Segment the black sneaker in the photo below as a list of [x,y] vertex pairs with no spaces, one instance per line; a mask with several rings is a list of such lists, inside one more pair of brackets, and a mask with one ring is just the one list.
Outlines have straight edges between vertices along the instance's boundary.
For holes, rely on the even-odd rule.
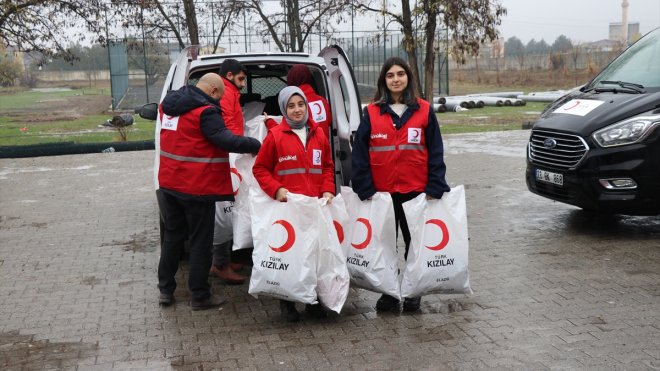
[[218,307],[224,303],[225,303],[225,299],[216,295],[212,295],[207,299],[200,301],[191,300],[191,310],[194,311],[205,310],[214,308]]
[[328,315],[327,311],[323,308],[321,304],[311,305],[313,304],[306,304],[306,308],[305,309],[306,313],[310,315],[312,317],[318,319],[323,319],[328,317]]
[[407,312],[412,312],[416,311],[420,309],[421,301],[421,297],[413,297],[411,298],[405,298],[404,301],[403,306],[403,310]]
[[398,308],[399,302],[400,301],[391,296],[384,294],[383,294],[378,300],[376,304],[376,309],[379,311],[388,311],[393,309]]
[[300,320],[300,316],[297,310],[296,311],[295,303],[290,301],[280,300],[280,305],[281,315],[282,319],[286,322],[296,322]]
[[173,294],[164,293],[160,293],[159,298],[159,304],[163,306],[168,306],[174,303],[175,299]]

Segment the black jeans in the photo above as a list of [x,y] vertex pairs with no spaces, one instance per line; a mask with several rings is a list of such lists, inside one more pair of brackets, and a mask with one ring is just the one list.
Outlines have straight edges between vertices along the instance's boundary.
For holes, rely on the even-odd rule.
[[219,267],[223,267],[231,263],[231,257],[233,245],[233,241],[231,240],[220,244],[213,245],[213,265]]
[[176,287],[175,276],[179,266],[184,240],[188,239],[190,248],[188,286],[193,300],[198,301],[205,300],[210,297],[210,285],[208,281],[208,276],[212,261],[212,248],[214,224],[215,202],[199,201],[191,199],[183,199],[160,190],[157,197],[164,227],[163,240],[161,244],[161,254],[158,269],[158,286],[161,293],[173,293]]
[[410,245],[411,241],[411,237],[410,233],[402,206],[404,202],[411,200],[418,196],[421,192],[412,192],[408,193],[391,193],[393,204],[395,217],[396,229],[396,235],[398,240],[398,231],[400,227],[401,231],[405,245],[404,259],[407,259],[408,252]]

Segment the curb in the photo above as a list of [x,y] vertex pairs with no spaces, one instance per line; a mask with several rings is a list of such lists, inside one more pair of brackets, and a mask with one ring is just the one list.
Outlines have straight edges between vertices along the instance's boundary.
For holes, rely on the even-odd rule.
[[155,149],[154,140],[146,140],[144,141],[116,142],[94,143],[84,143],[64,142],[19,146],[0,146],[0,158],[18,158],[80,154],[110,152],[149,150]]

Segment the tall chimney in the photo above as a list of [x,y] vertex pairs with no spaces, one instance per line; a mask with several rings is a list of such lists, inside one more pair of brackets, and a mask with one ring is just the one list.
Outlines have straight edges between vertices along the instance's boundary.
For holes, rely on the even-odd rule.
[[622,15],[621,32],[621,36],[623,44],[626,45],[628,44],[628,7],[629,5],[627,0],[623,0],[621,5],[622,7]]

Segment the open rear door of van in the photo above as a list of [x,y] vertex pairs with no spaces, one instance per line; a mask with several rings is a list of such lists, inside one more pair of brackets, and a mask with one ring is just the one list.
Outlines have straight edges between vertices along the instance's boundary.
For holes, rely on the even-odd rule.
[[343,139],[349,139],[351,135],[358,127],[361,117],[361,104],[357,84],[352,67],[345,53],[341,47],[337,45],[333,45],[325,48],[318,55],[324,59],[328,69],[331,94],[330,99],[330,103],[333,108],[333,116],[337,124],[338,136]]
[[336,45],[332,45],[323,49],[319,54],[325,61],[329,76],[330,102],[336,132],[332,135],[335,141],[335,173],[336,185],[349,185],[351,174],[351,148],[352,134],[356,131],[362,116],[360,97],[358,92],[357,83],[350,63],[342,48]]

